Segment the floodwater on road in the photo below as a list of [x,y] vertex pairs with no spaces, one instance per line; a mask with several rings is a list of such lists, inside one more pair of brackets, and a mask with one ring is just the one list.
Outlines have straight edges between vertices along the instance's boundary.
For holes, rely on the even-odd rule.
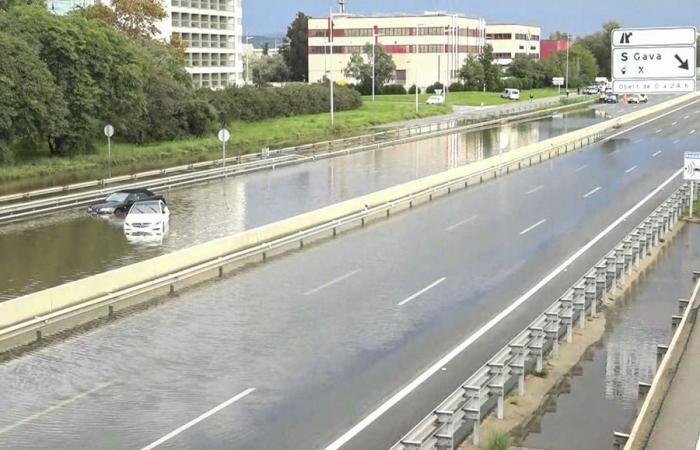
[[490,129],[445,136],[272,170],[265,171],[164,192],[171,210],[170,231],[162,241],[129,242],[123,234],[121,220],[107,220],[88,217],[82,210],[74,210],[0,228],[0,301],[9,299],[165,253],[269,223],[384,188],[459,166],[594,124],[604,118],[592,109],[558,115],[537,121],[509,124]]
[[656,369],[656,348],[658,344],[668,345],[671,337],[671,316],[677,314],[678,298],[688,298],[693,289],[692,272],[700,261],[700,227],[687,224],[676,237],[671,246],[660,254],[657,259],[611,309],[606,311],[607,323],[604,338],[589,350],[547,401],[540,412],[541,416],[532,423],[522,444],[526,448],[568,450],[613,449],[613,432],[629,432],[636,416],[638,405],[638,382],[652,382]]

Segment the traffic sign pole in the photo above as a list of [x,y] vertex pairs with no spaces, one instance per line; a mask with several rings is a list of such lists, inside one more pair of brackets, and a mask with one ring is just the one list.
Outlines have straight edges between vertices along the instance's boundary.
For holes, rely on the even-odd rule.
[[691,180],[690,185],[690,205],[689,216],[692,220],[693,216],[693,212],[694,196],[694,186],[695,182]]
[[108,124],[104,127],[103,131],[108,141],[108,178],[111,178],[112,174],[111,173],[111,137],[113,136],[114,132],[114,128],[111,124]]
[[226,143],[231,137],[229,130],[223,128],[217,133],[217,137],[222,144],[222,167],[225,177],[227,176],[226,169]]

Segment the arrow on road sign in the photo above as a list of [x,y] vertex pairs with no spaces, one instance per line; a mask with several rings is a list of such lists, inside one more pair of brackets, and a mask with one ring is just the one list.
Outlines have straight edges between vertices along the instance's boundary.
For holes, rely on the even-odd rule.
[[675,58],[679,61],[680,65],[677,67],[687,70],[689,70],[689,63],[688,65],[689,60],[688,59],[684,60],[677,54],[676,53]]
[[621,34],[620,44],[629,44],[630,42],[630,37],[631,37],[633,33],[631,32],[626,32]]

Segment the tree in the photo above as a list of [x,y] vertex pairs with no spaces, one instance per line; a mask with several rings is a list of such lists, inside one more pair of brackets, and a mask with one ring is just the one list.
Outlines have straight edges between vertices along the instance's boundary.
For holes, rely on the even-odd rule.
[[472,55],[466,58],[463,65],[460,70],[459,75],[460,80],[462,80],[466,90],[479,90],[483,89],[484,83],[484,68],[480,61]]
[[550,32],[549,39],[552,40],[567,40],[569,35],[565,32],[561,31],[555,31],[551,33]]
[[[587,48],[577,42],[569,48],[569,76],[568,85],[573,88],[582,87],[592,83],[598,72],[598,68],[595,57]],[[556,52],[551,54],[550,59],[542,62],[546,79],[550,81],[552,77],[566,77],[566,52]]]
[[[345,69],[345,75],[358,81],[360,90],[363,94],[367,94],[371,93],[373,73],[371,64],[373,52],[371,43],[366,43],[363,48],[363,55],[359,53],[354,53]],[[375,60],[374,69],[374,75],[375,91],[380,92],[382,87],[393,78],[396,70],[396,66],[391,56],[385,52],[381,45],[374,45],[374,56]]]
[[611,33],[613,29],[620,27],[620,24],[614,21],[610,21],[603,24],[603,31],[585,36],[579,38],[576,42],[584,46],[592,53],[595,58],[600,71],[601,76],[610,78],[611,74]]
[[262,46],[262,53],[264,56],[268,56],[269,54],[269,44],[268,42],[264,42]]
[[288,27],[286,36],[287,41],[281,52],[287,66],[290,70],[290,81],[308,81],[308,21],[309,17],[302,12],[298,12],[295,18]]
[[480,55],[479,60],[483,67],[484,75],[484,79],[486,90],[491,91],[496,91],[500,90],[500,85],[501,71],[500,67],[496,64],[492,46],[487,44],[484,48],[484,52]]
[[274,55],[264,55],[250,62],[250,70],[251,78],[254,84],[259,87],[272,82],[283,82],[288,80],[290,75],[289,69],[285,63],[284,58],[279,54]]
[[160,20],[164,19],[167,15],[163,4],[160,0],[111,0],[111,5],[114,12],[114,20],[116,26],[130,37],[143,37],[150,38],[154,36],[158,33],[157,25]]
[[697,38],[696,49],[696,63],[697,67],[700,67],[700,37]]

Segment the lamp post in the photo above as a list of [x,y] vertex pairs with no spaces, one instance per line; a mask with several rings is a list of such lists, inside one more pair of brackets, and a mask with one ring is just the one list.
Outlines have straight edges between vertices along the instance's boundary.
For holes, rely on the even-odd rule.
[[371,63],[372,69],[372,101],[375,102],[375,95],[376,73],[375,64],[376,54],[375,50],[377,39],[379,35],[375,25],[373,29],[372,52],[372,59]]
[[329,43],[330,65],[329,71],[330,93],[330,122],[331,128],[334,128],[334,85],[332,69],[333,69],[333,17],[332,8],[329,15]]
[[567,41],[566,48],[566,71],[565,88],[567,96],[568,96],[569,76],[569,35],[570,34],[566,33],[566,43]]
[[418,92],[419,94],[418,81],[418,69],[419,65],[418,56],[418,37],[420,34],[420,30],[423,24],[417,24],[416,29],[416,38],[414,46],[415,48],[415,58],[414,62],[415,78],[415,112],[418,113],[419,109],[419,97]]
[[[246,53],[245,57],[246,65],[246,75],[245,82],[247,86],[249,83],[249,69],[250,57],[250,53]],[[246,44],[250,43],[249,42],[253,37],[251,36],[245,36]]]

